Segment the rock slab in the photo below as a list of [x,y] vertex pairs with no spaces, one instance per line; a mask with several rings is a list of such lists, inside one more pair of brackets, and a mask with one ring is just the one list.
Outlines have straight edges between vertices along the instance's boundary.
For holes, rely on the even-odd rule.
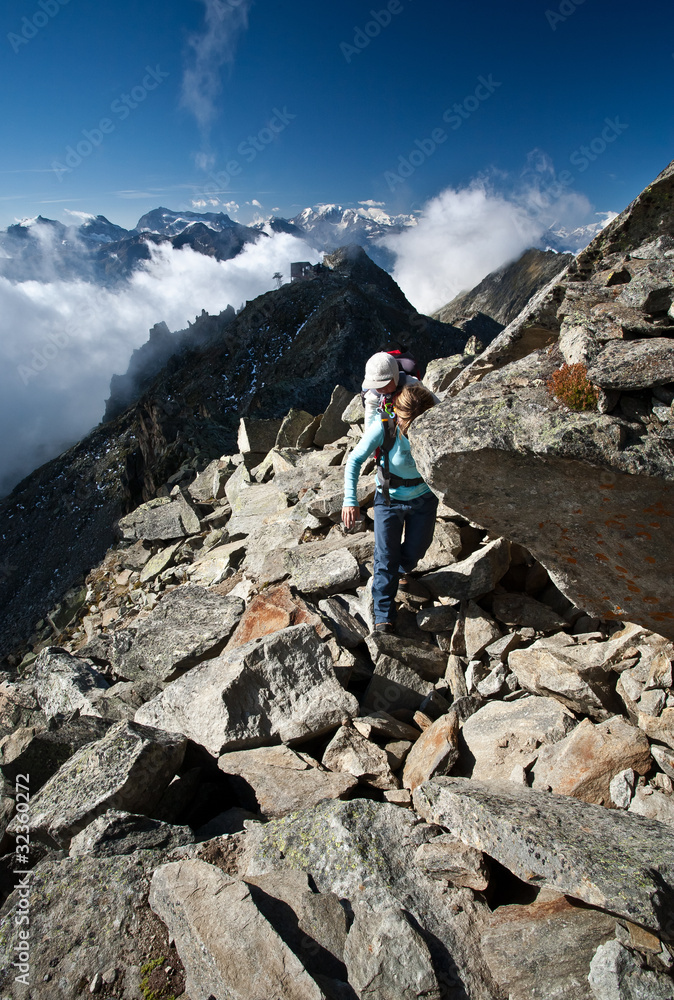
[[300,742],[338,727],[344,717],[357,715],[357,700],[342,688],[336,677],[331,656],[310,625],[294,626],[255,640],[199,665],[175,681],[136,712],[136,721],[186,735],[219,756],[226,751],[249,749],[276,741]]
[[555,889],[648,928],[668,940],[674,939],[674,831],[661,823],[618,810],[609,810],[568,797],[522,788],[517,789],[505,782],[486,782],[446,777],[433,779],[416,790],[414,797],[415,810],[427,820],[446,827],[452,834],[500,862],[522,880]]

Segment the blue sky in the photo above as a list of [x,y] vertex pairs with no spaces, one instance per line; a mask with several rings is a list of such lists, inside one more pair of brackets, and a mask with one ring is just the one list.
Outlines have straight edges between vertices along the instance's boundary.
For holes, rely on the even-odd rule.
[[273,212],[288,216],[313,203],[377,201],[393,212],[417,210],[446,188],[463,189],[480,177],[508,197],[549,185],[565,170],[564,190],[585,194],[592,212],[620,211],[673,157],[674,18],[669,4],[521,0],[519,4],[394,0],[372,4],[347,0],[333,5],[269,0],[120,0],[95,4],[79,0],[7,0],[2,8],[0,79],[5,98],[0,149],[0,227],[39,214],[71,221],[67,211],[101,214],[128,228],[151,207],[218,209],[225,205],[242,221]]

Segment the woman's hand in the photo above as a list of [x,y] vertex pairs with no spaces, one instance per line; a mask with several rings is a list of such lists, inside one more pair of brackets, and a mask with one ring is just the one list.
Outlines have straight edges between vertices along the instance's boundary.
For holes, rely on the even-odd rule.
[[354,527],[356,521],[360,520],[360,506],[350,507],[344,506],[341,513],[343,525],[348,530]]

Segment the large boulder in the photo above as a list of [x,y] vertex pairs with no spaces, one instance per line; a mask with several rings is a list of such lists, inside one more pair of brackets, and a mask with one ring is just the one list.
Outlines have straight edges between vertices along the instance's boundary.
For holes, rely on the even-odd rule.
[[515,787],[509,782],[486,782],[441,776],[423,784],[414,793],[415,810],[427,821],[444,826],[452,834],[501,863],[523,881],[554,889],[652,930],[666,940],[674,939],[671,915],[674,898],[674,830],[654,820],[585,803],[573,797]]
[[82,747],[51,777],[32,799],[28,819],[20,812],[8,827],[8,832],[15,834],[24,824],[28,826],[31,836],[52,845],[64,846],[87,825],[109,809],[119,809],[129,812],[147,813],[157,804],[164,790],[182,764],[187,745],[185,737],[126,721],[114,725],[102,739]]
[[300,742],[336,729],[344,717],[357,715],[357,700],[342,688],[337,680],[329,651],[318,638],[313,627],[305,624],[293,626],[233,648],[221,656],[198,665],[169,685],[163,692],[140,708],[135,716],[137,722],[184,734],[218,755],[226,751],[248,749],[277,741]]
[[164,595],[147,618],[143,619],[135,628],[117,631],[110,636],[108,656],[112,667],[119,676],[134,680],[148,673],[164,681],[170,681],[203,660],[215,656],[220,653],[244,610],[244,602],[238,597],[223,597],[202,587],[187,584]]
[[[432,997],[439,984],[443,995],[468,995],[474,1000],[497,1000],[501,995],[492,977],[480,944],[481,932],[490,918],[487,904],[467,889],[455,888],[425,874],[415,863],[417,848],[437,836],[438,828],[421,822],[411,811],[389,804],[357,799],[349,802],[333,801],[248,829],[238,868],[244,879],[272,872],[287,872],[298,868],[308,873],[320,893],[335,893],[357,917],[344,953],[351,981],[368,997],[418,997],[421,983]],[[392,981],[399,974],[408,991],[394,991]],[[409,955],[409,969],[400,969],[399,956]],[[368,938],[362,921],[368,921],[372,933]],[[377,977],[382,976],[382,992],[376,992]],[[374,977],[369,990],[365,984],[370,974]]]
[[[674,326],[668,313],[674,293],[674,262],[668,252],[674,225],[674,163],[670,166],[570,264],[567,274],[553,280],[468,368],[451,385],[448,399],[415,421],[409,435],[420,473],[445,502],[471,520],[524,546],[544,565],[563,594],[593,617],[636,621],[668,637],[674,637],[674,613],[667,581],[674,551],[674,469],[671,458],[671,423],[662,425],[648,397],[642,418],[634,415],[639,386],[647,389],[674,380],[670,361]],[[568,360],[585,361],[599,382],[622,389],[619,405],[603,396],[595,411],[573,412],[545,387],[552,373]],[[638,378],[625,381],[610,376],[617,353],[626,361],[637,357]],[[635,291],[629,301],[625,296],[633,284]],[[643,340],[634,342],[636,328]]]
[[[45,858],[30,874],[29,925],[20,920],[26,895],[19,882],[27,876],[15,877],[15,888],[0,912],[0,991],[3,997],[26,1000],[69,1000],[90,995],[90,985],[97,981],[98,996],[139,998],[148,963],[159,957],[177,973],[180,965],[175,948],[169,944],[163,924],[149,908],[147,898],[152,871],[163,861],[161,852],[143,850],[129,855],[114,857]],[[28,960],[20,970],[13,964],[26,945],[25,931],[29,933]],[[182,977],[175,975],[175,993],[182,991]],[[109,984],[103,993],[101,980]],[[15,979],[17,974],[24,977],[19,983]]]
[[253,897],[250,887],[201,860],[190,859],[161,866],[154,874],[149,897],[152,908],[166,924],[176,944],[187,973],[187,991],[193,1000],[207,1000],[208,996],[235,997],[239,1000],[256,1000],[263,997],[273,997],[279,1000],[324,1000],[324,995],[298,958],[267,919]]
[[240,800],[259,810],[262,815],[269,818],[275,818],[302,808],[307,808],[325,799],[347,797],[357,784],[357,778],[320,769],[289,747],[283,745],[272,747],[230,752],[219,757],[218,766],[229,778]]

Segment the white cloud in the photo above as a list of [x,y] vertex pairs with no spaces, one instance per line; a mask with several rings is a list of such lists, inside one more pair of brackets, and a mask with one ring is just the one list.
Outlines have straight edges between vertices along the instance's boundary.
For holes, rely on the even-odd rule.
[[199,169],[208,172],[214,168],[216,161],[216,155],[202,151],[194,154],[195,165]]
[[263,208],[262,204],[256,199],[253,199],[251,203],[254,206],[261,209]]
[[370,199],[368,200],[358,202],[359,205],[369,208],[381,208],[385,207],[386,202],[378,202]]
[[191,64],[184,70],[182,88],[181,105],[194,114],[202,133],[206,133],[217,114],[216,101],[221,91],[221,72],[224,66],[232,66],[237,41],[241,32],[247,28],[249,10],[252,0],[201,0],[204,4],[205,28],[202,32],[192,34],[188,40]]
[[423,313],[430,313],[443,306],[462,291],[472,288],[491,271],[517,256],[538,239],[545,227],[540,221],[532,218],[525,208],[489,191],[483,184],[477,183],[461,190],[448,189],[426,204],[416,226],[407,228],[403,233],[385,238],[382,243],[398,255],[393,276],[413,305]]
[[182,329],[204,310],[215,315],[229,304],[237,306],[274,287],[273,274],[277,271],[288,274],[291,260],[303,259],[316,262],[320,255],[307,245],[284,233],[250,244],[233,260],[220,262],[187,249],[175,252],[165,244],[152,249],[153,259],[125,285],[115,290],[98,288],[85,282],[15,283],[0,278],[0,495],[13,487],[19,479],[84,436],[101,419],[112,373],[125,372],[132,351],[147,340],[149,327],[163,319],[172,331]]
[[619,213],[613,211],[604,212],[596,213],[602,220],[601,225],[602,230],[607,226],[617,217]]
[[94,220],[96,217],[95,215],[90,213],[68,209],[63,209],[64,213],[70,216],[72,216],[81,224]]

